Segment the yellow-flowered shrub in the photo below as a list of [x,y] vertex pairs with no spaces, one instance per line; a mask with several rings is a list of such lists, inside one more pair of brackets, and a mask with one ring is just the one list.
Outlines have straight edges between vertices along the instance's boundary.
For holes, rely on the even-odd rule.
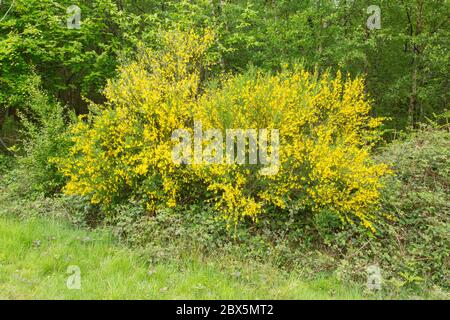
[[[81,119],[72,129],[73,146],[68,157],[57,160],[62,172],[69,178],[65,189],[66,193],[87,196],[95,203],[108,205],[133,197],[144,201],[149,212],[154,212],[158,207],[183,205],[193,203],[213,204],[226,219],[236,222],[245,217],[256,219],[268,210],[277,210],[281,213],[291,208],[302,208],[318,213],[325,209],[348,221],[358,220],[368,228],[373,229],[373,210],[378,202],[381,176],[387,173],[387,167],[371,162],[369,152],[378,139],[381,119],[369,117],[370,105],[364,95],[364,87],[362,78],[344,80],[340,74],[333,78],[326,74],[320,76],[306,72],[299,67],[285,68],[276,75],[264,74],[254,70],[238,76],[228,76],[204,88],[200,81],[209,68],[203,57],[213,42],[213,34],[208,30],[201,36],[193,32],[170,32],[163,35],[164,48],[159,51],[144,50],[137,61],[121,68],[119,78],[109,82],[105,91],[108,102],[103,106],[93,106],[91,114]],[[183,129],[193,132],[194,122],[200,122],[204,130],[217,128],[224,132],[228,129],[278,129],[280,141],[279,158],[276,174],[262,175],[261,165],[215,164],[176,164],[171,157],[175,143],[171,138],[174,130]]]

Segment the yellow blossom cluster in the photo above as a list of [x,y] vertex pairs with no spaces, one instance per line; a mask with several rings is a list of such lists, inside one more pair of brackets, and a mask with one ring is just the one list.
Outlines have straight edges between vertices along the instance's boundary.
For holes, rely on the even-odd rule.
[[[348,222],[357,220],[373,231],[373,211],[379,200],[380,178],[389,172],[387,166],[373,163],[370,158],[370,150],[381,136],[378,129],[382,119],[370,117],[370,102],[365,98],[363,79],[344,79],[340,73],[334,77],[310,73],[297,66],[287,67],[275,75],[252,70],[242,75],[224,77],[220,82],[205,87],[200,85],[202,77],[208,69],[204,56],[214,39],[212,32],[206,30],[202,36],[192,32],[169,32],[162,35],[164,46],[160,51],[143,50],[136,61],[121,68],[117,79],[109,82],[105,91],[107,102],[104,106],[92,106],[91,114],[82,118],[72,129],[73,145],[68,156],[57,160],[61,171],[68,177],[65,192],[89,197],[93,203],[111,204],[131,196],[143,198],[150,213],[160,206],[175,206],[196,202],[213,204],[226,219],[236,222],[246,217],[257,220],[265,210],[274,209],[281,212],[294,206],[317,212],[324,209],[331,210]],[[172,133],[179,128],[192,132],[194,121],[200,121],[205,129],[218,129],[224,132],[233,128],[279,130],[280,143],[278,170],[274,175],[261,175],[261,165],[215,164],[176,164],[172,158]]]

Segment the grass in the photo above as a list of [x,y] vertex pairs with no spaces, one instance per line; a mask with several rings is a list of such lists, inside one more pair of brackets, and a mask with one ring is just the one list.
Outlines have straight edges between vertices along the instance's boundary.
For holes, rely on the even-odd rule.
[[[361,288],[342,284],[333,276],[319,276],[314,280],[306,281],[293,274],[286,274],[268,265],[257,265],[242,261],[238,267],[239,272],[225,266],[228,262],[217,258],[207,260],[193,257],[171,262],[152,265],[135,251],[116,242],[106,230],[90,231],[77,229],[63,222],[46,218],[28,218],[22,221],[15,218],[0,216],[0,299],[361,299],[365,298]],[[73,264],[81,269],[81,290],[67,289],[68,268]]]

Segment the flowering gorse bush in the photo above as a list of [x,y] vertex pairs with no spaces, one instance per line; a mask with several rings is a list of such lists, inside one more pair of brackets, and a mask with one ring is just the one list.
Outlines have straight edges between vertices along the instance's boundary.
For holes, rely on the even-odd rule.
[[[344,221],[360,221],[366,228],[373,229],[374,213],[379,198],[380,178],[389,171],[385,165],[372,163],[369,152],[379,138],[380,119],[369,117],[370,104],[365,97],[362,78],[344,80],[339,73],[333,80],[329,74],[319,76],[308,72],[299,67],[285,67],[277,75],[265,74],[252,69],[243,75],[225,76],[219,81],[203,85],[202,79],[209,68],[205,55],[215,38],[207,29],[202,36],[194,33],[169,32],[162,35],[164,46],[159,52],[144,50],[135,62],[121,68],[119,78],[109,82],[105,91],[108,102],[103,106],[92,106],[91,114],[82,118],[72,129],[73,146],[68,157],[56,159],[62,172],[69,178],[65,189],[66,193],[87,196],[95,203],[110,205],[132,198],[144,202],[150,214],[160,208],[197,203],[212,204],[231,223],[247,217],[257,220],[265,211],[274,210],[281,213],[293,208],[315,212],[332,211]],[[183,129],[192,133],[195,121],[202,122],[203,130],[218,129],[225,135],[225,130],[236,128],[277,130],[279,134],[279,160],[274,174],[263,174],[261,165],[195,162],[189,165],[172,161],[172,151],[177,142],[172,139],[173,131]],[[205,138],[202,143],[206,149],[209,143]]]

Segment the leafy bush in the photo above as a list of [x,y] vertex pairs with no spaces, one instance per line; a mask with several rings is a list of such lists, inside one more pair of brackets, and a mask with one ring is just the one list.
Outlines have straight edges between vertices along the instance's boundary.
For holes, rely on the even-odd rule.
[[395,238],[395,244],[389,251],[395,260],[402,263],[395,270],[401,275],[404,281],[430,279],[438,283],[448,285],[449,276],[450,230],[450,192],[449,188],[450,174],[450,133],[446,130],[435,130],[431,128],[425,128],[416,132],[404,142],[394,142],[384,154],[383,159],[394,166],[396,176],[390,178],[383,199],[383,208],[396,217],[394,225],[386,226],[383,238],[391,243]]
[[67,153],[70,141],[66,138],[68,123],[73,116],[64,109],[60,104],[51,102],[48,96],[40,88],[40,79],[38,76],[30,77],[28,84],[28,91],[25,109],[27,113],[20,113],[23,137],[23,145],[25,153],[19,157],[19,167],[25,174],[22,175],[28,185],[30,190],[46,194],[51,194],[59,190],[65,182],[64,177],[58,170],[52,159]]
[[[69,179],[65,189],[66,193],[90,197],[92,202],[110,206],[134,197],[145,202],[148,213],[180,204],[200,204],[211,203],[229,221],[237,222],[247,217],[257,220],[262,213],[277,210],[281,212],[296,208],[299,213],[311,211],[318,213],[328,210],[344,221],[358,221],[373,231],[374,210],[379,199],[380,178],[388,172],[386,165],[373,163],[368,153],[381,135],[377,129],[382,119],[369,117],[370,105],[363,94],[363,79],[343,80],[339,73],[334,80],[327,74],[320,77],[295,67],[273,75],[251,71],[243,76],[229,77],[220,86],[212,85],[207,88],[200,86],[201,71],[208,67],[203,58],[214,36],[207,31],[203,37],[191,32],[186,33],[172,32],[164,34],[165,48],[161,52],[145,51],[139,60],[121,69],[119,78],[109,84],[105,91],[109,103],[102,107],[96,105],[94,113],[81,119],[72,129],[73,146],[68,156],[59,160],[61,170]],[[222,133],[231,128],[256,128],[279,129],[280,141],[280,162],[276,167],[276,175],[263,174],[264,165],[195,164],[191,165],[177,164],[172,159],[172,150],[175,144],[171,134],[178,129],[185,129],[192,134],[194,121],[201,121],[204,130],[218,128]]]

